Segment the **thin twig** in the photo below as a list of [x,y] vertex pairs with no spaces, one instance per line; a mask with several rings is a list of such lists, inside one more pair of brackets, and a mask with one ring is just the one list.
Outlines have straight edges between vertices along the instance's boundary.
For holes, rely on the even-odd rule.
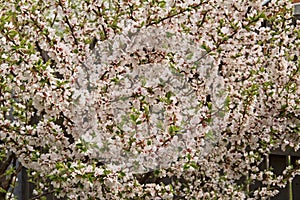
[[40,199],[40,197],[50,194],[54,193],[56,191],[54,190],[50,190],[52,191],[48,191],[38,195],[31,198],[30,200]]

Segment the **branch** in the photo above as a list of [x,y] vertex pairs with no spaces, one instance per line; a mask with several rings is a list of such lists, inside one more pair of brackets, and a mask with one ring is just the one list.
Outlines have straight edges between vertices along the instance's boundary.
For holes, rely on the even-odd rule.
[[153,21],[146,24],[146,27],[150,27],[149,26],[158,24],[164,21],[172,18],[181,14],[183,14],[188,11],[190,11],[190,9],[196,9],[200,7],[201,4],[202,6],[203,2],[201,2],[201,3],[193,5],[185,9],[182,9],[178,12],[171,14],[170,14],[167,16],[162,18],[157,21]]
[[71,24],[67,16],[65,16],[65,21],[67,24],[71,32],[71,34],[73,38],[76,45],[78,46],[78,42],[76,37],[75,36],[74,32],[74,28]]
[[5,163],[1,163],[0,172],[1,177],[2,175],[7,169],[11,163],[14,158],[15,158],[15,154],[13,153],[11,153],[8,158],[3,162]]
[[36,48],[40,53],[45,64],[48,60],[50,60],[50,58],[46,51],[41,48],[37,40],[35,43],[36,44]]
[[30,200],[40,199],[40,197],[50,194],[54,193],[56,191],[54,190],[50,190],[52,191],[47,191],[43,193],[38,195],[31,198]]
[[[15,178],[12,185],[13,185],[12,190],[8,199],[12,199],[12,195],[14,194],[14,191],[17,180],[17,178]],[[15,176],[17,177],[17,176],[22,169],[23,167],[19,162],[19,165],[15,172],[14,173]]]

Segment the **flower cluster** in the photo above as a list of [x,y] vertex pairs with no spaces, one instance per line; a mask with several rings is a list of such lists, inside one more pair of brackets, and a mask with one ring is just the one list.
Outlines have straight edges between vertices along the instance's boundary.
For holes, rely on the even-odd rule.
[[[300,92],[299,53],[299,23],[293,19],[292,3],[288,0],[272,1],[262,8],[260,1],[189,0],[185,1],[171,0],[101,0],[72,1],[56,0],[35,1],[31,0],[7,0],[0,3],[0,155],[1,171],[0,198],[12,198],[10,186],[16,182],[16,177],[22,166],[27,168],[28,175],[35,184],[34,194],[36,199],[50,193],[71,199],[261,199],[276,195],[278,187],[283,187],[299,173],[299,165],[290,166],[279,176],[274,175],[272,168],[260,169],[261,165],[271,150],[291,148],[297,152],[300,143],[299,130],[299,98]],[[254,182],[260,182],[262,186],[249,190]],[[11,168],[18,159],[21,167]]]
[[[217,140],[217,134],[221,119],[218,115],[221,111],[226,98],[223,77],[219,76],[214,65],[214,60],[195,42],[187,39],[185,34],[172,33],[165,29],[157,28],[144,28],[128,35],[117,35],[111,40],[106,40],[98,44],[91,56],[87,56],[87,61],[82,67],[78,67],[77,82],[74,86],[74,94],[75,106],[72,110],[75,114],[74,123],[77,131],[82,134],[82,139],[89,143],[93,143],[99,152],[99,159],[125,165],[126,167],[135,166],[133,170],[137,172],[141,170],[137,165],[146,162],[145,170],[152,170],[162,166],[167,167],[169,163],[176,161],[181,154],[199,145],[199,141],[204,143],[205,137],[210,131],[210,138],[207,137],[207,145],[213,139]],[[206,101],[207,95],[212,99]],[[210,124],[209,120],[213,120]]]

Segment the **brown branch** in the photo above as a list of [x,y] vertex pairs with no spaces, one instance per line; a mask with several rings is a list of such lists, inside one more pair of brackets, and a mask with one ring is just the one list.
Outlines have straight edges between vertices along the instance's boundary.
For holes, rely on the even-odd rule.
[[2,175],[7,169],[11,163],[14,158],[15,158],[15,154],[13,153],[11,153],[7,159],[2,163],[1,164],[0,171],[0,175]]
[[53,27],[54,24],[57,17],[57,12],[56,12],[52,22],[50,26]]
[[50,61],[50,58],[46,51],[41,48],[38,42],[38,41],[35,42],[36,46],[36,49],[39,51],[42,58],[45,64],[49,59]]
[[45,196],[49,194],[52,194],[56,191],[54,190],[50,190],[52,191],[47,191],[41,194],[35,196],[30,199],[31,200],[40,199],[40,197]]
[[[11,199],[13,194],[14,194],[14,191],[17,180],[17,179],[16,177],[13,181],[13,185],[12,183],[13,187],[12,190],[8,199]],[[14,171],[14,176],[17,176],[22,169],[23,167],[19,162],[19,165],[15,172]],[[13,179],[13,176],[12,177]]]
[[78,47],[78,42],[76,36],[75,38],[74,30],[74,26],[72,26],[67,16],[65,16],[65,21],[67,24],[71,32],[72,37],[73,37],[75,43]]
[[157,21],[153,21],[146,24],[146,27],[150,27],[149,26],[158,24],[166,20],[170,19],[174,17],[185,13],[186,12],[190,11],[190,9],[196,9],[200,7],[203,3],[202,1],[201,3],[193,5],[185,9],[182,9],[178,12],[171,14],[170,14],[167,16],[162,18]]
[[[15,155],[15,154],[12,153],[9,157],[5,162],[5,166],[2,166],[2,171],[4,168],[4,170],[1,174],[0,185],[1,185],[0,187],[7,191],[9,189],[12,182],[15,181],[14,178],[16,175],[17,170],[13,173],[11,174],[7,174],[3,173],[11,166],[13,168],[16,164],[17,159]],[[8,163],[8,167],[7,165]]]
[[[67,16],[65,14],[65,21],[67,24],[71,32],[71,34],[73,38],[76,45],[78,46],[78,42],[76,36],[75,38],[74,30],[74,26],[72,26]],[[63,9],[61,10],[65,11],[63,4],[61,0],[59,0],[59,6]]]

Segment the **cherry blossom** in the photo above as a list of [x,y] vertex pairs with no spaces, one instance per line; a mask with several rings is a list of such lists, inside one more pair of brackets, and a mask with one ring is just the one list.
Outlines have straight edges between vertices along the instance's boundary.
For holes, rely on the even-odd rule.
[[[12,199],[17,175],[24,166],[27,170],[28,176],[35,184],[34,199],[50,194],[71,199],[264,199],[276,195],[278,187],[283,187],[299,173],[299,165],[289,166],[277,177],[271,167],[262,170],[258,167],[275,148],[299,150],[299,21],[293,19],[293,6],[290,0],[271,1],[263,6],[261,1],[225,1],[217,0],[185,1],[169,0],[165,1],[123,0],[119,1],[103,0],[79,1],[47,0],[42,2],[27,0],[1,2],[0,73],[0,151],[1,170],[0,199]],[[257,181],[262,185],[254,190],[248,189]],[[12,168],[18,159],[20,166]]]

